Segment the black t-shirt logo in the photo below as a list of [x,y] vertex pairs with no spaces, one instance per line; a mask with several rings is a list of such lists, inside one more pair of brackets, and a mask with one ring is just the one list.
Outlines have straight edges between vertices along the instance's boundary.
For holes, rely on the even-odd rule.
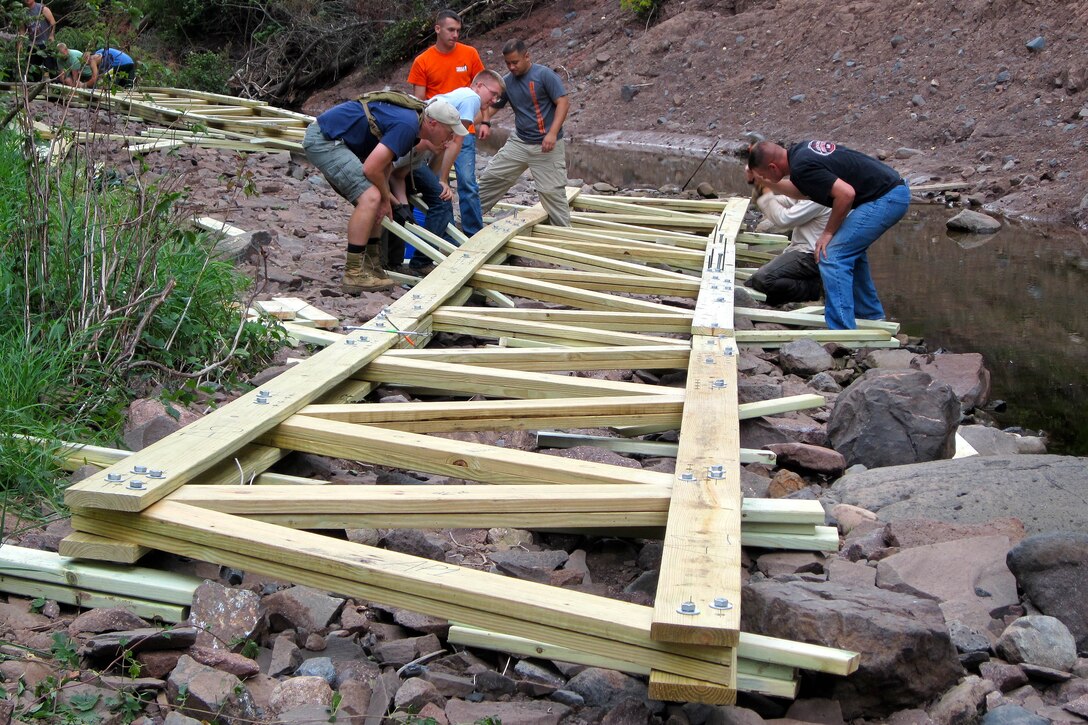
[[809,149],[815,153],[824,156],[828,156],[835,151],[836,147],[835,143],[824,141],[809,141]]

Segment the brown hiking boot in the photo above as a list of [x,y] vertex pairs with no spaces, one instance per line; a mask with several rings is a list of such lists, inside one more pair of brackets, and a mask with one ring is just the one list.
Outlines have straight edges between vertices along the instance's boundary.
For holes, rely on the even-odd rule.
[[[370,261],[370,254],[348,252],[346,258],[345,270],[342,285],[342,293],[349,295],[357,295],[363,292],[381,291],[391,288],[395,283],[384,274],[380,267]],[[377,245],[368,245],[367,250],[372,246]]]

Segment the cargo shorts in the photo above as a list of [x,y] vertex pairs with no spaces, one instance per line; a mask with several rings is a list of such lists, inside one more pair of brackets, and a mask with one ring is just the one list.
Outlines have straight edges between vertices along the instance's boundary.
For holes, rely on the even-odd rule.
[[338,194],[354,204],[366,190],[373,185],[363,172],[363,162],[346,145],[342,140],[328,138],[321,130],[318,124],[315,120],[306,129],[303,145],[307,158],[321,171],[324,177]]

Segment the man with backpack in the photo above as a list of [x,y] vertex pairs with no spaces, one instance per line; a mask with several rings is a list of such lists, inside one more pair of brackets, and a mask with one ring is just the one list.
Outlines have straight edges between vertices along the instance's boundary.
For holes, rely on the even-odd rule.
[[[436,101],[424,107],[420,100],[394,92],[378,92],[354,101],[342,103],[324,112],[307,128],[303,143],[308,159],[318,167],[334,189],[355,206],[348,223],[346,264],[341,291],[350,295],[391,288],[393,284],[380,265],[381,219],[392,216],[395,180],[393,173],[393,160],[414,153],[432,152],[440,158],[444,148],[454,135],[464,136],[467,132],[456,109],[445,101]],[[404,197],[402,182],[397,192]]]

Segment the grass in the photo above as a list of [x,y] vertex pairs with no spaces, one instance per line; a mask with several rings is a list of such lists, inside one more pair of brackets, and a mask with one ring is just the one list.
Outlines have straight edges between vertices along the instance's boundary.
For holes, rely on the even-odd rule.
[[247,375],[265,367],[285,340],[282,331],[241,319],[251,281],[214,255],[211,239],[189,228],[173,209],[182,195],[168,180],[148,182],[142,168],[116,169],[76,147],[65,164],[49,165],[39,160],[24,132],[0,131],[0,411],[0,495],[22,515],[59,510],[62,478],[49,450],[26,440],[23,436],[117,446],[120,439],[124,409],[133,397],[153,392],[169,403],[188,403],[220,388],[244,388]]

